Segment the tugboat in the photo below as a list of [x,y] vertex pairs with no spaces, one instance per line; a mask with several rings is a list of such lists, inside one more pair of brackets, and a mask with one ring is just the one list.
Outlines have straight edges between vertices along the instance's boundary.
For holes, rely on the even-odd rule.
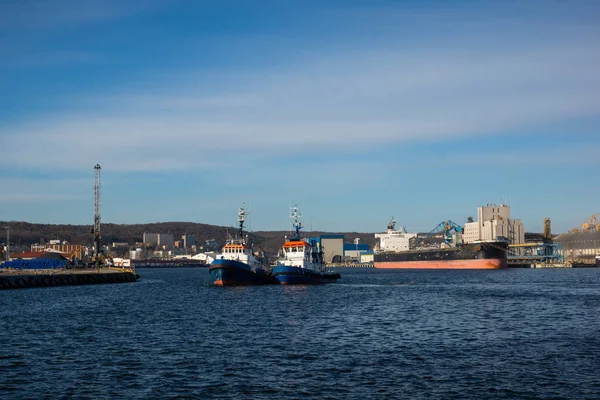
[[295,206],[291,216],[295,230],[295,235],[285,242],[281,249],[280,254],[275,267],[273,267],[273,275],[280,283],[285,285],[292,284],[321,284],[334,282],[341,277],[339,273],[326,271],[323,259],[323,252],[320,245],[320,240],[316,238],[301,239],[300,230],[302,227],[297,205]]
[[263,260],[255,256],[252,247],[248,244],[244,234],[243,228],[246,215],[244,202],[238,213],[239,226],[236,238],[230,237],[220,253],[216,255],[215,259],[211,264],[209,268],[209,272],[212,276],[214,285],[219,286],[252,285],[277,284],[278,282],[273,276],[267,263]]

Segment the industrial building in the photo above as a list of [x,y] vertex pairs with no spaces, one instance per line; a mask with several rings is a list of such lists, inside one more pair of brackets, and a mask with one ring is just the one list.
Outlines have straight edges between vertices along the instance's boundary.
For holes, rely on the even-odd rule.
[[579,263],[583,264],[592,265],[596,264],[596,256],[600,255],[600,224],[597,218],[599,214],[595,214],[582,224],[581,227],[571,229],[568,233],[562,234],[557,236],[554,241],[562,246],[565,262],[577,264]]
[[344,255],[344,234],[328,234],[319,236],[321,248],[323,252],[323,256],[325,263],[341,262]]
[[493,204],[488,204],[485,206],[478,207],[478,216],[477,221],[471,222],[467,222],[464,226],[464,230],[462,238],[464,243],[472,243],[478,240],[495,240],[505,238],[512,244],[520,244],[525,242],[525,233],[524,226],[520,219],[511,219],[510,214],[510,207],[504,203],[499,206]]
[[88,251],[86,247],[81,245],[65,244],[47,244],[43,245],[39,244],[32,244],[31,247],[31,252],[41,252],[54,251],[62,253],[67,254],[69,258],[74,256],[81,259],[88,255]]
[[354,243],[343,243],[344,255],[344,261],[352,261],[361,262],[362,256],[368,253],[372,254],[373,253],[370,249],[369,244],[361,244],[356,242]]

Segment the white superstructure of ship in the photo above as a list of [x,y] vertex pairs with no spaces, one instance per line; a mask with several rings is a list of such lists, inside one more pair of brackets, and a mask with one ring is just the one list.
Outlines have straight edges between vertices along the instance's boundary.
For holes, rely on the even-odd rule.
[[295,229],[295,235],[289,239],[287,239],[282,247],[276,264],[273,268],[273,274],[280,283],[285,285],[292,284],[319,284],[333,282],[340,278],[340,274],[335,272],[325,270],[323,259],[323,251],[319,238],[310,238],[306,239],[302,238],[300,232],[302,225],[300,222],[300,215],[296,206],[294,206],[292,214],[293,225]]
[[220,253],[217,254],[215,258],[225,260],[233,260],[247,264],[252,270],[256,270],[256,268],[263,268],[267,265],[255,256],[252,248],[247,241],[247,235],[243,230],[243,228],[246,217],[245,203],[242,203],[242,207],[238,210],[238,218],[239,228],[236,236],[230,236],[223,247]]
[[233,285],[240,285],[269,284],[277,282],[271,274],[269,266],[262,260],[255,255],[252,248],[248,243],[243,230],[246,215],[245,206],[243,203],[238,213],[239,230],[236,237],[229,237],[221,252],[217,254],[214,260],[209,267],[209,271],[214,280],[214,284],[218,286]]
[[285,242],[280,251],[278,256],[277,265],[295,267],[321,272],[325,271],[323,260],[323,253],[320,248],[320,243],[314,239],[305,239],[300,237],[300,231],[302,227],[300,220],[301,216],[299,213],[297,206],[293,206],[291,217],[293,221],[293,226],[295,230],[295,235]]
[[375,234],[375,238],[380,240],[376,244],[374,250],[376,252],[393,252],[408,251],[411,247],[411,239],[415,239],[417,237],[417,233],[409,233],[403,226],[398,230],[395,229],[396,221],[393,216],[387,226],[387,232]]

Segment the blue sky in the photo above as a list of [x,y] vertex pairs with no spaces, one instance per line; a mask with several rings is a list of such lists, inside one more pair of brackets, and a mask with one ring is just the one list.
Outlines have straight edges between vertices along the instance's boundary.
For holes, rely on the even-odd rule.
[[392,215],[410,231],[428,231],[447,218],[462,224],[481,204],[508,201],[514,218],[522,218],[527,231],[542,231],[542,218],[551,216],[555,233],[567,231],[600,210],[600,29],[600,6],[594,1],[258,1],[94,1],[88,0],[0,1],[0,219],[48,223],[93,224],[93,165],[102,164],[102,220],[115,223],[189,221],[232,226],[242,200],[249,205],[252,230],[288,229],[289,204],[299,204],[306,226],[316,230],[373,232],[382,230]]

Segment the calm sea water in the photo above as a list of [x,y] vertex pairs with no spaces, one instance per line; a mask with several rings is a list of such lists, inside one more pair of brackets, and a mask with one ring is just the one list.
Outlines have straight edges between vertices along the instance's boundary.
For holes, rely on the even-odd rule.
[[143,279],[133,284],[47,288],[0,291],[0,397],[14,399],[50,399],[65,398],[98,399],[176,398],[331,399],[398,398],[419,399],[600,399],[600,269],[566,269],[479,271],[341,270],[343,280],[327,286],[286,287],[282,286],[224,288],[212,287],[207,269],[138,270]]

